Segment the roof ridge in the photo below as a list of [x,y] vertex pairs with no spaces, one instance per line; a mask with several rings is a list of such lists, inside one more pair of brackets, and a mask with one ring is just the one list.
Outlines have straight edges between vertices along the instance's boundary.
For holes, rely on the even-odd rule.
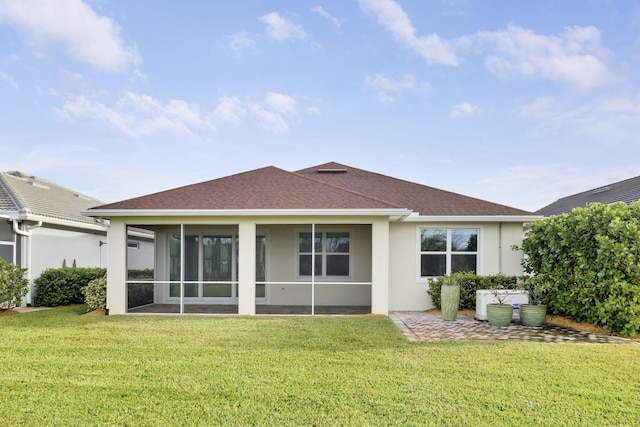
[[[299,173],[299,170],[294,172],[288,172],[296,175],[318,183],[350,193],[367,199],[386,204],[392,207],[399,208],[406,208],[405,206],[401,206],[397,204],[390,201],[375,197],[356,191],[352,189],[341,186],[324,181]],[[351,166],[343,165],[349,167]],[[351,169],[356,169],[355,167]]]
[[22,210],[25,211],[29,208],[26,205],[26,204],[22,198],[13,190],[11,184],[6,180],[5,176],[10,175],[10,173],[6,172],[0,172],[0,182],[6,193],[14,204],[17,210],[20,211]]
[[[466,198],[507,208],[514,209],[518,209],[503,204],[490,201],[467,195],[448,190],[443,189],[412,181],[387,175],[377,172],[362,169],[332,161],[327,163],[313,166],[296,171],[296,173],[313,169],[325,168],[330,166],[335,168],[339,167],[342,168],[346,168],[360,172],[377,176],[411,185],[418,186],[445,193]],[[373,200],[374,200],[396,206],[398,205],[383,199],[375,198],[369,196],[365,196]],[[397,206],[402,208],[404,206]]]

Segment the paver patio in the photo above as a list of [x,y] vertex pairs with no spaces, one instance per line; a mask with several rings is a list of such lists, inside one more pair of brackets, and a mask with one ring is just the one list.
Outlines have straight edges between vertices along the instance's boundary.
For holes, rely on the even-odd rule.
[[512,323],[506,327],[495,327],[484,321],[478,321],[471,315],[458,315],[456,321],[444,321],[441,315],[424,312],[391,312],[390,317],[409,341],[468,340],[509,340],[529,342],[567,343],[598,344],[602,343],[617,344],[640,344],[640,342],[616,336],[605,335],[559,327],[545,324],[541,327],[534,328],[522,326],[518,323]]

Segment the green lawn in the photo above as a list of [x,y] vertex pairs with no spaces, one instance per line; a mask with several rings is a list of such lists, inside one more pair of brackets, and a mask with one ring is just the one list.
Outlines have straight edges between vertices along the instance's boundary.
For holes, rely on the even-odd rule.
[[69,307],[0,317],[0,417],[5,425],[277,425],[372,425],[519,425],[584,425],[640,425],[640,345],[527,344],[511,342],[407,342],[387,317],[326,318],[268,317],[80,316],[85,307]]

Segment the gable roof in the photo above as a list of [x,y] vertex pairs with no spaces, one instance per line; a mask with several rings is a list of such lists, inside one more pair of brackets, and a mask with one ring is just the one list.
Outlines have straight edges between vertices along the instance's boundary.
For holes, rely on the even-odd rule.
[[577,207],[583,207],[590,203],[597,202],[607,204],[622,201],[628,204],[629,203],[640,199],[640,176],[632,178],[579,193],[562,198],[538,210],[537,213],[544,215],[544,216],[557,215],[568,212]]
[[391,210],[397,213],[401,211],[406,214],[412,211],[427,216],[532,216],[532,213],[434,188],[332,162],[293,172],[289,172],[272,166],[113,203],[97,206],[87,211],[89,215],[105,215],[114,214],[118,211],[178,211],[193,210],[197,211],[280,210]]
[[99,200],[74,191],[25,173],[17,171],[0,172],[0,212],[16,219],[41,220],[47,222],[72,222],[84,227],[89,224],[94,225],[96,220],[82,216],[81,212],[97,204],[104,203]]

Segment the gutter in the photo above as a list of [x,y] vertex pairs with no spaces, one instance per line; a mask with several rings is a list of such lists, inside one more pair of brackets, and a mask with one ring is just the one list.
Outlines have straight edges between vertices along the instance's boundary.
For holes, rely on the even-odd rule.
[[25,226],[25,230],[21,230],[19,227],[18,221],[17,220],[13,220],[13,231],[17,234],[22,236],[29,237],[31,236],[31,230],[41,227],[43,223],[42,221],[38,221],[37,223],[33,225],[29,225]]

